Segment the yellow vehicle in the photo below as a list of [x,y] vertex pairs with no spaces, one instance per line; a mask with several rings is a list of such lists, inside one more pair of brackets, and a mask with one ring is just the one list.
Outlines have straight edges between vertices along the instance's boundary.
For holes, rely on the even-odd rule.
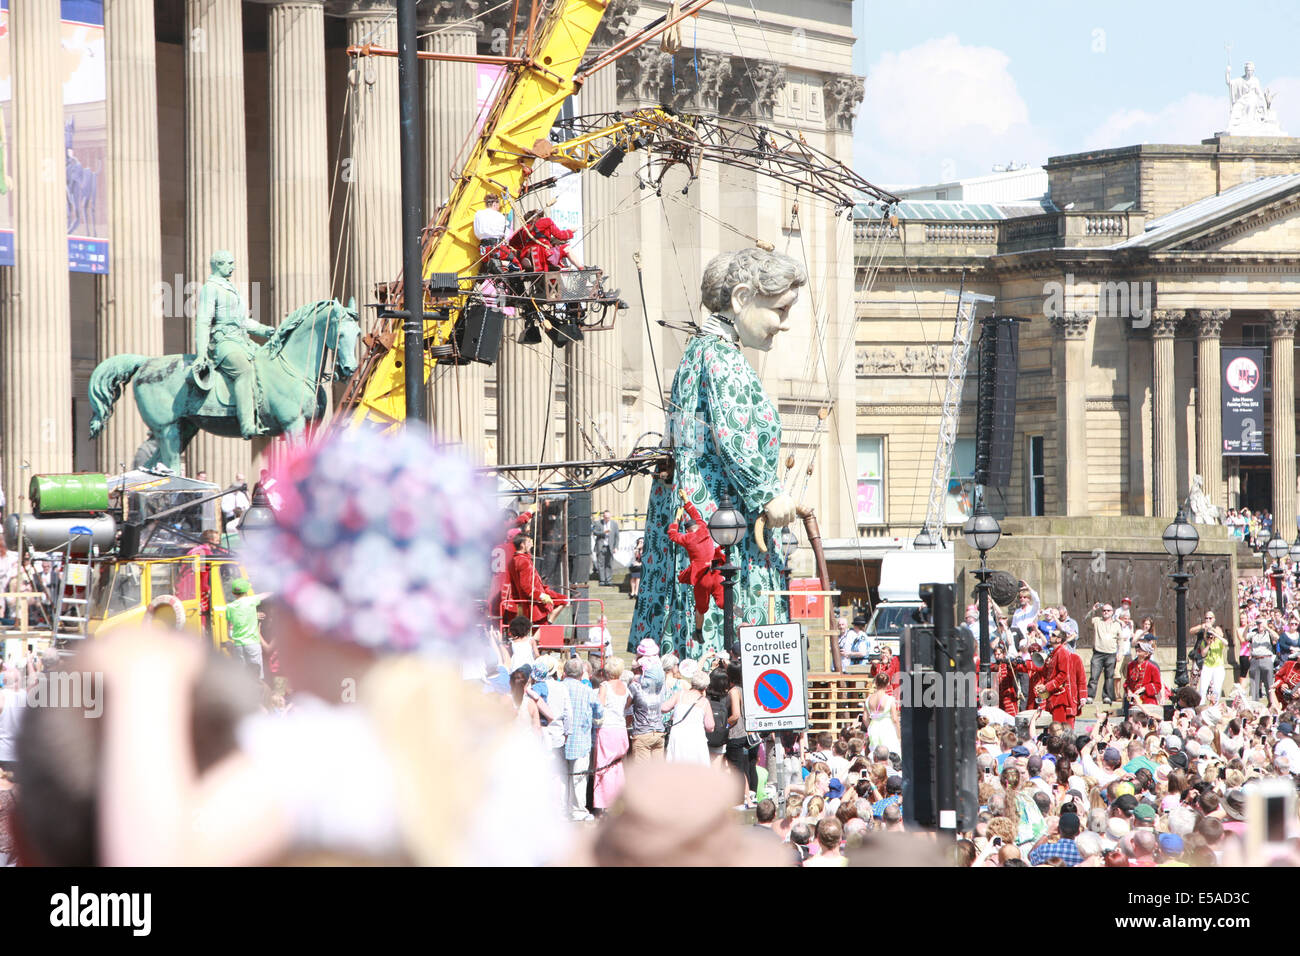
[[[247,575],[237,556],[228,552],[210,555],[196,554],[171,557],[144,557],[104,562],[96,569],[87,629],[88,637],[98,637],[123,627],[138,625],[150,619],[180,628],[197,636],[206,634],[215,648],[220,649],[229,637],[225,609],[231,594],[231,583]],[[206,591],[210,610],[205,620],[202,597]]]

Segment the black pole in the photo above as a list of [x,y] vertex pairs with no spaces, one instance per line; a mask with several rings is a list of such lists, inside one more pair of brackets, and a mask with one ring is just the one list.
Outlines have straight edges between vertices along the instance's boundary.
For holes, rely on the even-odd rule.
[[934,715],[936,728],[935,777],[937,820],[938,830],[954,835],[956,830],[957,795],[955,701],[948,698],[948,689],[956,685],[950,675],[957,673],[957,663],[954,656],[956,635],[953,589],[952,584],[935,585],[934,598],[935,673],[939,681],[941,705],[935,708]]
[[978,595],[978,605],[980,617],[979,628],[979,674],[977,677],[979,688],[991,687],[992,657],[990,648],[988,578],[991,573],[987,568],[985,551],[980,552],[981,562],[980,568],[976,573],[978,583],[976,588]]
[[739,569],[732,565],[729,556],[727,562],[718,569],[723,577],[724,599],[724,650],[730,655],[735,642],[734,627],[734,612],[733,579]]
[[1187,663],[1186,618],[1186,600],[1187,582],[1191,576],[1183,568],[1183,558],[1180,554],[1178,558],[1177,570],[1172,576],[1175,583],[1176,601],[1176,654],[1175,687],[1185,687],[1189,682]]
[[419,427],[428,419],[424,383],[423,329],[424,302],[420,236],[424,223],[422,203],[418,53],[416,19],[417,0],[397,0],[397,24],[399,59],[399,93],[401,129],[400,143],[404,304],[407,315],[402,319],[406,420],[410,426]]
[[1284,605],[1283,586],[1283,571],[1280,562],[1274,564],[1274,571],[1273,575],[1276,595],[1276,607],[1279,612],[1285,613]]

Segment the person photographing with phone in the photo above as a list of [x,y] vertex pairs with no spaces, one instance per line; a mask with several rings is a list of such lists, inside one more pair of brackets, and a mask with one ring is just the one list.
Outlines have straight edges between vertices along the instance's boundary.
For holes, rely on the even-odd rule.
[[1207,611],[1202,622],[1190,629],[1188,633],[1197,637],[1191,657],[1200,662],[1200,677],[1198,683],[1198,691],[1203,701],[1217,701],[1221,694],[1224,677],[1227,651],[1227,643],[1222,629],[1216,625],[1214,611]]

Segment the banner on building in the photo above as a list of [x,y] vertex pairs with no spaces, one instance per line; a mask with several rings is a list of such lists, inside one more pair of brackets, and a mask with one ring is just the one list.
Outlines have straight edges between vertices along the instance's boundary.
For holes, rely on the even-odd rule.
[[[108,267],[108,206],[105,185],[106,163],[106,87],[103,0],[61,0],[62,28],[61,56],[56,68],[62,78],[64,143],[63,168],[50,171],[64,180],[66,191],[66,222],[70,271],[106,274]],[[0,265],[13,265],[15,245],[22,237],[15,235],[15,193],[23,187],[15,178],[14,148],[15,134],[12,95],[12,49],[9,8],[15,0],[0,0]]]
[[1223,348],[1221,354],[1221,385],[1223,454],[1238,456],[1262,456],[1266,454],[1263,439],[1264,408],[1263,399],[1263,371],[1265,350],[1261,348]]

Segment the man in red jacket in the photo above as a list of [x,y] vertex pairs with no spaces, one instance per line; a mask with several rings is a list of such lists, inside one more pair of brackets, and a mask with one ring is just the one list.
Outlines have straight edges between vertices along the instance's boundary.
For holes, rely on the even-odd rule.
[[1073,685],[1075,698],[1078,704],[1076,713],[1081,712],[1082,702],[1087,696],[1088,687],[1087,678],[1081,656],[1069,645],[1068,640],[1063,640],[1061,649],[1068,654],[1067,660],[1070,674]]
[[1152,642],[1143,641],[1135,644],[1134,648],[1135,658],[1127,667],[1125,679],[1125,717],[1131,705],[1155,705],[1160,703],[1163,688],[1161,675],[1158,667],[1151,659],[1155,649]]
[[1296,696],[1296,689],[1300,682],[1300,661],[1293,657],[1285,661],[1278,670],[1275,678],[1274,687],[1276,699],[1284,705],[1292,702]]
[[508,619],[518,615],[525,615],[536,625],[549,622],[568,602],[568,598],[547,586],[536,570],[532,556],[533,538],[524,531],[514,538],[515,555],[511,558],[508,571],[509,597],[501,602],[502,616]]
[[505,535],[503,542],[492,550],[492,569],[493,577],[489,592],[489,615],[494,618],[501,618],[501,603],[509,581],[510,568],[515,554],[514,540],[529,524],[533,517],[533,512],[525,512],[518,515],[509,514],[504,523]]
[[[678,574],[678,582],[693,585],[695,604],[695,625],[694,640],[703,642],[702,623],[711,600],[720,607],[724,604],[722,577],[716,568],[726,562],[725,555],[713,540],[697,508],[686,497],[685,492],[678,490],[683,500],[683,508],[678,511],[677,520],[670,525],[666,532],[670,540],[686,549],[691,563]],[[679,530],[683,510],[688,517]]]
[[1005,645],[996,639],[993,643],[993,671],[997,685],[999,708],[1013,717],[1019,712],[1019,696],[1018,673],[1030,671],[1033,666],[1026,661],[1011,661],[1007,659]]
[[1064,635],[1058,627],[1050,637],[1051,653],[1044,666],[1035,678],[1034,693],[1040,707],[1051,712],[1053,720],[1072,728],[1078,713],[1078,699],[1074,669],[1069,661],[1070,653],[1062,644]]

